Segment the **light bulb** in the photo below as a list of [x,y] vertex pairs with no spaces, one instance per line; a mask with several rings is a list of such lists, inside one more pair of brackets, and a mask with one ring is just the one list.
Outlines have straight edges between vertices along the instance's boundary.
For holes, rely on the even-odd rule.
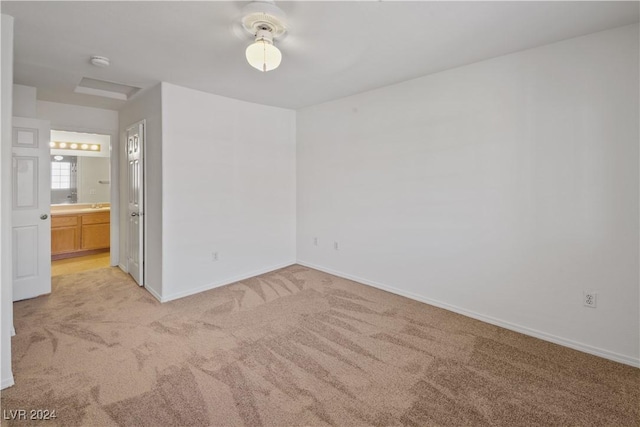
[[248,46],[245,52],[246,58],[249,64],[253,67],[264,72],[270,71],[277,68],[280,64],[282,59],[282,55],[279,49],[273,45],[271,33],[266,30],[259,30],[256,36],[255,42]]
[[49,146],[53,148],[55,148],[56,144],[56,143],[52,141],[52,142],[49,143]]
[[81,147],[81,149],[85,150],[89,148],[88,144],[82,144]]
[[73,149],[77,149],[78,145],[74,143],[70,145],[70,148]]
[[94,144],[95,145],[91,145],[91,150],[99,150],[99,146]]
[[60,142],[59,144],[59,148],[63,149],[66,148],[67,144],[64,142]]

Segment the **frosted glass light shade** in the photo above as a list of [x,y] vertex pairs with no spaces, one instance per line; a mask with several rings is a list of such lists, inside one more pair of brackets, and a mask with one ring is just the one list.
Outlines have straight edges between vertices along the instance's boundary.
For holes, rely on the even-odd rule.
[[247,47],[245,54],[248,62],[251,66],[261,71],[266,72],[275,69],[280,65],[282,58],[280,50],[267,40],[259,39]]

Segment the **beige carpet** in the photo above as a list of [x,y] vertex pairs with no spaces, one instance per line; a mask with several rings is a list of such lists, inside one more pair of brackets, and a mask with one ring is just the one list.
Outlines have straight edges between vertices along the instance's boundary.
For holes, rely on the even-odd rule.
[[[555,425],[633,426],[640,424],[640,370],[574,351],[300,266],[294,266],[255,278],[162,305],[117,269],[105,269],[54,278],[53,294],[15,304],[14,371],[17,385],[2,392],[2,409],[56,409],[58,419],[38,425],[261,426],[335,425],[339,426],[444,425],[550,426]],[[8,425],[30,425],[26,422],[4,422]]]

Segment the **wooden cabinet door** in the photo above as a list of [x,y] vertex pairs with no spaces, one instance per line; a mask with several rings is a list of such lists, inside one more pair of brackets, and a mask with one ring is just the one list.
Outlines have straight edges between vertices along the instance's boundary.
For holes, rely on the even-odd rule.
[[110,223],[105,223],[103,224],[97,224],[83,225],[81,233],[81,250],[87,250],[109,248],[110,244]]
[[60,227],[52,228],[51,233],[51,251],[52,255],[73,252],[79,250],[79,238],[78,233],[79,229],[75,225],[70,227]]

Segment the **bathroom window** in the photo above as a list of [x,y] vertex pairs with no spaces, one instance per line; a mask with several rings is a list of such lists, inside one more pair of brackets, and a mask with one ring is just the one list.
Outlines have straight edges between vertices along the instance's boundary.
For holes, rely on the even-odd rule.
[[51,189],[71,189],[71,162],[52,162],[51,167]]

